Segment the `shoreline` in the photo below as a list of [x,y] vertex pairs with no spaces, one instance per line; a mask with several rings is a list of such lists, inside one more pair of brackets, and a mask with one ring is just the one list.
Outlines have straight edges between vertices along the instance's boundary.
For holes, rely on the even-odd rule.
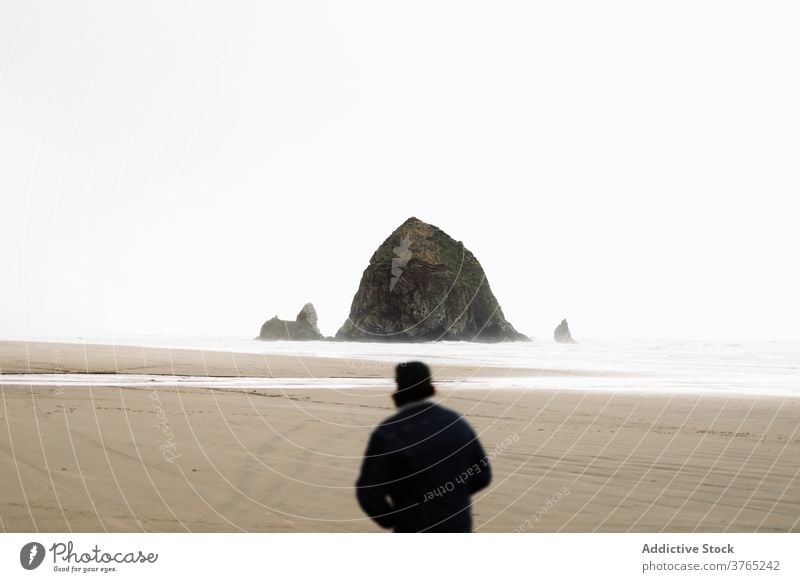
[[[338,378],[392,378],[395,363],[387,360],[343,357],[277,354],[208,350],[196,348],[162,348],[100,344],[0,341],[0,375],[45,373],[64,374],[144,374],[170,376],[261,378],[333,377]],[[512,376],[563,377],[633,377],[641,375],[597,370],[567,370],[551,368],[450,364],[431,364],[435,378],[494,377]]]
[[[146,387],[153,383],[161,387],[208,387],[230,389],[248,387],[267,391],[281,385],[287,389],[348,389],[373,385],[377,389],[386,389],[391,385],[397,358],[370,355],[368,359],[345,355],[297,355],[209,350],[197,348],[163,348],[96,344],[0,341],[0,386],[15,387],[62,385],[64,390],[82,386],[100,386],[129,388]],[[495,389],[578,392],[586,390],[601,394],[708,396],[718,398],[753,398],[800,399],[800,375],[796,385],[786,381],[787,376],[778,377],[776,383],[755,376],[724,378],[698,387],[693,376],[684,374],[681,370],[671,373],[543,367],[430,362],[434,383],[448,389],[476,390]],[[754,377],[759,381],[748,384]]]
[[[252,393],[279,389],[284,392],[315,390],[357,390],[387,392],[392,390],[394,386],[392,378],[326,377],[241,377],[213,376],[179,376],[159,375],[158,380],[150,379],[148,374],[135,374],[140,380],[112,380],[126,375],[98,373],[59,373],[55,374],[0,374],[0,388],[19,389],[48,388],[62,390],[72,390],[86,388],[120,389],[125,390],[174,389],[188,390],[201,388],[215,391]],[[684,397],[695,397],[723,399],[770,399],[778,401],[800,401],[800,394],[746,392],[733,390],[673,390],[653,387],[627,388],[596,386],[589,388],[581,386],[509,386],[505,384],[492,388],[487,388],[486,381],[523,379],[527,377],[499,376],[480,377],[485,381],[478,385],[468,383],[469,379],[442,379],[433,381],[438,390],[455,390],[470,392],[487,390],[514,393],[529,391],[540,393],[565,393],[637,396]],[[80,383],[53,381],[60,377],[78,376],[87,378]],[[221,386],[220,380],[235,380],[235,384]]]
[[[350,358],[250,354],[152,348],[0,342],[0,370],[61,370],[41,385],[14,385],[6,381],[48,377],[0,375],[0,531],[159,531],[253,531],[272,532],[379,531],[359,510],[353,488],[372,427],[394,412],[391,397],[394,363]],[[800,532],[800,397],[706,391],[691,393],[595,389],[603,383],[647,386],[647,376],[584,376],[568,371],[476,366],[466,364],[432,366],[438,401],[464,415],[477,431],[493,466],[494,482],[474,497],[475,531],[666,532]],[[514,374],[554,386],[531,389],[507,388]],[[137,387],[103,386],[111,378],[136,380]],[[73,372],[84,385],[60,385]],[[172,383],[164,373],[190,374]],[[557,385],[575,378],[572,388]],[[333,384],[327,387],[308,386],[313,382]]]

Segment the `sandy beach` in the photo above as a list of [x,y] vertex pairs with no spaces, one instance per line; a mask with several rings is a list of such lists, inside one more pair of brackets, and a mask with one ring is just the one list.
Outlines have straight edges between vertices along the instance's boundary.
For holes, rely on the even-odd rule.
[[[148,388],[28,386],[13,383],[12,376],[2,377],[0,421],[0,530],[11,532],[54,531],[266,531],[379,531],[357,507],[353,487],[367,439],[375,424],[393,412],[383,379],[391,376],[391,366],[342,359],[66,344],[0,342],[0,370],[4,374],[71,372],[294,378],[376,378],[376,386],[344,390],[325,389],[243,390],[154,386]],[[496,389],[439,390],[438,401],[464,414],[479,433],[494,466],[494,483],[474,498],[475,528],[481,532],[544,531],[548,532],[701,531],[717,532],[800,531],[800,432],[800,398],[503,389],[503,375],[558,374],[558,370],[545,370],[442,366],[433,372],[438,379],[480,374],[496,379]]]

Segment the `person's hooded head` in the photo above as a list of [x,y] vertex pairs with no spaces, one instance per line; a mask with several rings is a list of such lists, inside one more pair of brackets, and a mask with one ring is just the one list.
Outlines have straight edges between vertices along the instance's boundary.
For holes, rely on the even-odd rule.
[[408,362],[397,365],[395,372],[395,377],[397,385],[397,390],[391,395],[397,407],[399,407],[434,396],[435,390],[431,382],[431,372],[427,365],[421,362]]

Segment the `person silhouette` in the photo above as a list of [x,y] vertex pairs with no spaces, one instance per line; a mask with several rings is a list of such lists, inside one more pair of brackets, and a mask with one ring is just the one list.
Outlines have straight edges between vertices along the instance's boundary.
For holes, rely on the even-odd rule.
[[356,497],[361,508],[380,527],[398,532],[472,532],[471,496],[491,483],[491,467],[476,433],[461,415],[430,400],[435,393],[428,366],[421,362],[407,362],[396,366],[397,389],[391,396],[399,410],[379,424],[370,436],[356,485]]

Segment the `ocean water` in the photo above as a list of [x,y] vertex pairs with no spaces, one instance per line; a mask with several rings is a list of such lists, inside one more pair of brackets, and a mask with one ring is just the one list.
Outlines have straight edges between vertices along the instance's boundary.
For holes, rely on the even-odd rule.
[[[800,397],[800,342],[666,341],[585,340],[577,344],[558,344],[548,341],[521,343],[481,344],[462,342],[446,342],[422,344],[396,344],[341,342],[262,342],[251,338],[221,337],[194,338],[188,337],[133,336],[52,340],[78,343],[177,348],[246,353],[333,357],[352,362],[353,368],[381,369],[391,376],[391,364],[412,359],[425,361],[432,367],[435,380],[437,364],[467,364],[477,367],[527,368],[547,371],[530,375],[513,374],[490,378],[476,377],[458,381],[436,381],[443,388],[492,388],[582,390],[676,393],[718,393],[791,397]],[[148,387],[155,385],[210,386],[222,388],[287,388],[323,387],[338,388],[355,387],[391,389],[391,380],[340,378],[221,378],[130,375],[33,374],[0,376],[1,384],[80,386],[97,385]]]

